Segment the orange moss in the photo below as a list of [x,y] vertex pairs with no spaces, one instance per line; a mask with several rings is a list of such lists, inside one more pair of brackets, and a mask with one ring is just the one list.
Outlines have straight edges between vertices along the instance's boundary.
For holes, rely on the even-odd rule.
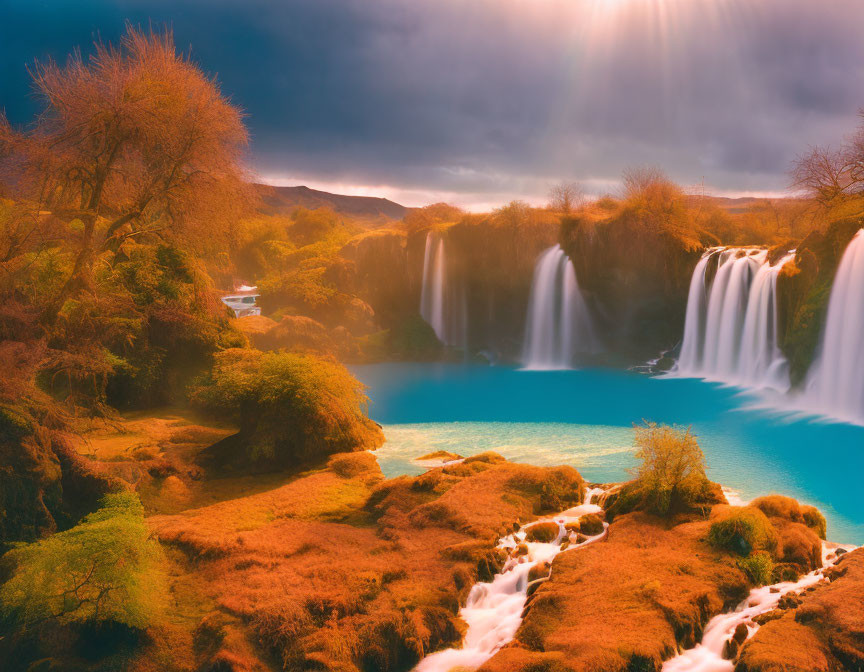
[[813,530],[821,539],[826,539],[826,522],[824,517],[814,506],[801,505],[792,498],[779,495],[771,495],[754,499],[751,505],[761,510],[770,518],[781,518],[791,522],[802,523]]
[[465,626],[457,617],[460,605],[476,580],[490,580],[505,560],[495,548],[499,536],[534,516],[544,497],[544,484],[570,483],[578,499],[584,486],[577,472],[511,464],[492,454],[472,460],[468,470],[438,469],[416,478],[403,477],[383,482],[373,456],[367,452],[331,456],[327,469],[303,474],[273,490],[175,515],[151,517],[150,524],[163,543],[182,550],[192,562],[190,569],[207,594],[221,610],[248,623],[249,633],[286,669],[378,670],[410,668],[423,654],[459,642]]

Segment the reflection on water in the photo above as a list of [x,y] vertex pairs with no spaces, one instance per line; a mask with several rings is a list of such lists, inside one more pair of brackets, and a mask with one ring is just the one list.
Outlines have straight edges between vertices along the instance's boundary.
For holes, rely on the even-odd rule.
[[859,482],[864,471],[864,427],[785,418],[752,407],[753,399],[733,389],[697,380],[656,378],[614,370],[531,372],[508,368],[430,364],[380,364],[354,367],[355,374],[369,387],[371,417],[384,425],[388,443],[377,452],[387,476],[423,470],[411,460],[440,448],[465,455],[493,449],[511,459],[538,464],[572,464],[591,481],[616,481],[628,478],[627,469],[633,465],[630,427],[643,419],[692,426],[706,455],[710,477],[738,492],[745,499],[773,492],[784,493],[821,508],[829,520],[829,539],[849,543],[864,544],[864,503]]

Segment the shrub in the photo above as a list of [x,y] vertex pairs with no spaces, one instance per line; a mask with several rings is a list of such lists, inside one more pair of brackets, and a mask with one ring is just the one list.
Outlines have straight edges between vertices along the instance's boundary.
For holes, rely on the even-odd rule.
[[773,560],[768,552],[764,551],[757,551],[738,561],[738,565],[747,576],[751,583],[758,586],[763,585],[770,584],[773,580],[775,565]]
[[[362,385],[338,362],[309,354],[231,349],[218,354],[212,372],[195,386],[192,393],[193,403],[211,412],[230,416],[239,421],[241,428],[238,437],[240,450],[236,451],[236,442],[229,442],[227,461],[247,466],[280,468],[324,457],[334,453],[377,448],[384,440],[379,426],[365,415],[368,400]],[[219,454],[218,443],[214,453]]]
[[157,542],[149,538],[143,510],[137,495],[127,492],[108,494],[102,499],[102,508],[87,516],[77,526],[36,542],[19,546],[8,553],[14,566],[10,579],[0,588],[0,611],[4,618],[23,628],[51,620],[61,623],[112,622],[140,629],[146,628],[161,611],[164,592],[164,580],[160,570],[161,550]]
[[804,573],[817,568],[822,565],[822,543],[813,530],[800,523],[787,523],[779,528],[778,551],[783,562],[793,564],[801,568]]
[[827,529],[827,523],[824,517],[818,509],[812,506],[801,506],[794,498],[778,495],[770,495],[754,499],[751,505],[761,510],[770,518],[781,518],[791,522],[802,523],[808,527],[822,539],[826,539]]
[[749,555],[753,551],[773,551],[777,545],[776,532],[768,519],[762,511],[756,508],[749,507],[731,507],[710,525],[708,537],[709,543],[718,548],[745,556]]
[[710,483],[705,475],[704,456],[695,437],[689,430],[646,422],[643,426],[634,426],[636,455],[643,463],[636,469],[637,487],[641,492],[643,507],[656,514],[665,516],[682,509],[688,509],[702,499],[710,488]]
[[819,538],[825,541],[827,533],[827,522],[825,518],[817,508],[812,506],[805,506],[801,509],[804,524],[816,533]]

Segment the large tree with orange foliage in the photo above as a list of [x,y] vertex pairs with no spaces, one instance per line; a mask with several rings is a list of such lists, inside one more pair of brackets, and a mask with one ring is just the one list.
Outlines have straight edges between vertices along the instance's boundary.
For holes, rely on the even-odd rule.
[[146,237],[173,238],[189,236],[197,228],[212,234],[218,225],[233,217],[246,193],[242,158],[248,139],[241,111],[222,95],[216,82],[205,75],[187,56],[177,52],[170,32],[143,31],[130,26],[117,46],[98,42],[93,55],[86,60],[76,51],[64,66],[51,61],[36,64],[30,73],[44,108],[32,126],[19,132],[0,116],[0,178],[12,187],[12,194],[67,224],[76,252],[67,280],[45,310],[45,321],[52,321],[66,299],[91,285],[94,260],[113,253],[125,239]]

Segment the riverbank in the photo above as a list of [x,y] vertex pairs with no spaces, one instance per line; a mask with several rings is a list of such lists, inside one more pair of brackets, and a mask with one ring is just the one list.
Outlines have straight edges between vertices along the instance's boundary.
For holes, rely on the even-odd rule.
[[857,474],[864,472],[864,428],[778,416],[775,412],[753,407],[754,399],[738,390],[694,379],[654,378],[634,373],[604,369],[545,372],[533,372],[504,367],[421,364],[387,364],[352,367],[354,372],[369,388],[371,417],[383,425],[387,441],[377,455],[383,471],[389,476],[419,473],[411,459],[437,449],[465,454],[493,449],[510,459],[539,465],[570,464],[595,483],[627,480],[633,463],[631,426],[643,419],[692,427],[705,454],[709,478],[738,492],[745,501],[777,491],[818,507],[828,519],[829,538],[843,543],[864,544],[864,500],[860,497]]

